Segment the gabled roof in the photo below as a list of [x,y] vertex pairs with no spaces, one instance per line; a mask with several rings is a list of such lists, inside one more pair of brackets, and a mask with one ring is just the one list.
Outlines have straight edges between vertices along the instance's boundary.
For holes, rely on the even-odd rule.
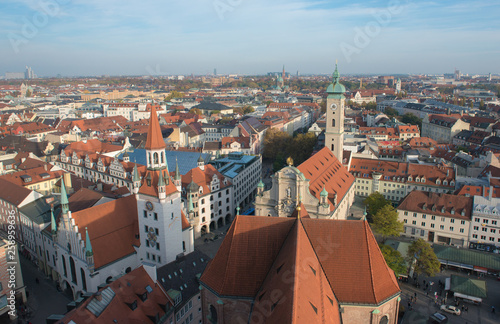
[[85,237],[85,228],[87,227],[94,253],[94,261],[96,269],[106,265],[136,252],[134,246],[140,246],[140,240],[135,236],[139,234],[137,211],[137,201],[135,196],[133,195],[127,197],[118,199],[73,213],[72,216],[77,226],[82,237]]
[[[119,278],[99,291],[99,298],[96,293],[90,297],[77,308],[71,311],[64,317],[60,323],[152,323],[157,323],[153,320],[158,314],[159,318],[165,315],[165,311],[173,307],[173,303],[164,290],[158,287],[157,283],[152,280],[145,269],[142,266]],[[147,296],[145,300],[141,299],[144,293]],[[132,304],[136,305],[135,309],[130,308]]]
[[[403,210],[422,213],[427,213],[439,216],[443,216],[466,220],[470,220],[473,206],[473,198],[448,194],[427,192],[425,191],[413,190],[403,200],[397,208],[399,210]],[[465,215],[461,216],[462,210]]]
[[147,138],[145,146],[145,149],[150,150],[164,149],[166,146],[164,141],[156,112],[154,104],[151,109]]
[[[331,304],[326,297],[329,290],[319,289],[329,286],[334,295],[329,297],[338,299],[339,303],[372,304],[379,304],[399,294],[400,290],[393,272],[386,264],[375,239],[366,221],[356,221],[282,218],[253,216],[237,216],[226,236],[216,256],[208,266],[201,278],[202,283],[219,296],[229,296],[253,298],[257,300],[262,292],[282,288],[294,298],[293,309],[310,306],[306,301],[315,305],[318,310]],[[295,269],[294,271],[307,271],[313,278],[294,275],[295,280],[291,285],[286,285],[274,275],[281,265],[283,261],[283,269]],[[309,294],[307,290],[310,285],[312,292],[321,291],[319,296]],[[300,314],[311,315],[310,310],[300,310]],[[295,292],[304,295],[295,297]],[[282,314],[288,313],[286,308]]]
[[[355,179],[328,148],[326,146],[296,168],[303,173],[305,177],[310,180],[309,185],[309,189],[312,195],[319,199],[321,192],[325,187],[329,195],[329,199],[332,200],[337,193],[337,202],[340,202],[354,182]],[[332,210],[337,207],[330,202],[331,208]]]
[[70,196],[68,200],[69,204],[69,209],[72,213],[92,207],[100,200],[104,197],[104,196],[96,191],[85,188],[81,188]]
[[162,170],[147,170],[144,174],[139,192],[139,193],[155,197],[158,197],[158,187],[160,172],[164,172],[164,177],[168,177],[168,184],[165,184],[166,190],[166,194],[167,196],[177,191],[177,189],[172,180],[170,176],[166,170],[160,171]]
[[188,172],[182,176],[182,187],[187,189],[187,186],[193,182],[198,186],[203,188],[202,196],[212,192],[210,184],[212,181],[214,175],[216,175],[220,182],[219,188],[222,189],[232,184],[228,179],[226,185],[224,182],[225,177],[212,165],[208,164],[204,166],[204,170],[202,170],[198,167],[193,168]]

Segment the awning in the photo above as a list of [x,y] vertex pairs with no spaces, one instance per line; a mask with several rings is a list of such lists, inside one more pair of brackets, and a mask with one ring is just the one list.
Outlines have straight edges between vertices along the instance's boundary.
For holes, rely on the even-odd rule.
[[487,269],[483,267],[475,266],[474,265],[473,270],[478,272],[487,273]]
[[477,302],[481,303],[482,302],[482,298],[475,297],[458,293],[454,293],[454,296],[460,298],[467,299]]

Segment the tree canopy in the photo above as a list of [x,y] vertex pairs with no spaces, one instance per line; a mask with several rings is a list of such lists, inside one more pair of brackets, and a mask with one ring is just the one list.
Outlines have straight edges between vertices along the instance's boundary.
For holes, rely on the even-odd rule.
[[408,124],[415,125],[419,126],[420,130],[422,127],[422,119],[418,117],[411,113],[407,113],[403,115],[401,119],[402,122]]
[[403,229],[403,223],[398,220],[398,213],[392,205],[388,204],[381,207],[372,218],[372,227],[374,231],[382,235],[385,241],[386,237],[391,236],[399,236]]
[[264,140],[264,145],[263,158],[273,160],[273,167],[276,172],[283,167],[287,158],[291,156],[294,161],[294,164],[297,165],[308,159],[311,155],[317,140],[316,136],[312,133],[298,134],[294,137],[290,136],[288,133],[271,128],[267,130]]
[[189,113],[192,113],[198,115],[202,115],[202,113],[200,109],[196,108],[191,108],[189,111]]
[[440,263],[432,248],[430,244],[422,239],[417,239],[410,245],[408,249],[408,253],[407,257],[410,264],[415,260],[414,267],[414,272],[418,275],[423,273],[430,277],[434,276],[434,275],[440,271]]
[[386,262],[389,267],[395,272],[396,276],[404,274],[406,274],[408,269],[407,268],[404,258],[400,252],[387,245],[380,245],[380,248]]
[[367,212],[369,216],[371,216],[375,215],[378,211],[380,209],[384,206],[389,204],[391,203],[387,200],[385,198],[382,194],[377,191],[376,191],[364,199],[363,203],[366,207]]

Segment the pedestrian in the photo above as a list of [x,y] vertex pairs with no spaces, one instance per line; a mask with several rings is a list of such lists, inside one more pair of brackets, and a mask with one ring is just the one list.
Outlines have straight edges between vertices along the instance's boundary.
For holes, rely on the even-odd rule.
[[492,306],[491,305],[492,313],[495,313],[495,308],[496,307]]
[[461,309],[462,307],[462,312],[466,311],[465,310],[465,306],[463,304],[462,306]]
[[36,284],[39,284],[39,280],[37,276],[35,279]]
[[415,298],[417,295],[416,291],[414,294]]
[[468,314],[468,307],[466,305],[465,310]]

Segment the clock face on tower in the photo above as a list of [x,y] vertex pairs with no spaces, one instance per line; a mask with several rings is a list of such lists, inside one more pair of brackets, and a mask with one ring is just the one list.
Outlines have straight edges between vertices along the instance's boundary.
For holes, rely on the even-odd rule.
[[154,207],[151,201],[147,201],[145,205],[147,210],[150,211],[151,211],[155,208]]
[[337,105],[334,103],[333,103],[330,108],[331,108],[332,111],[335,111],[337,109]]

